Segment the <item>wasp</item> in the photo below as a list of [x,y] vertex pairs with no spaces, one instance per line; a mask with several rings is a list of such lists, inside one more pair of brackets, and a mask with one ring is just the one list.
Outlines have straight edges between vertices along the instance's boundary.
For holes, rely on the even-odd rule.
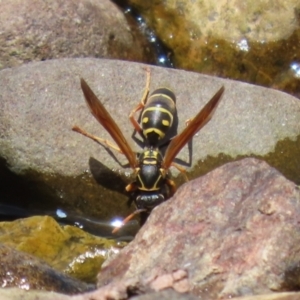
[[[129,119],[137,132],[142,136],[144,144],[143,152],[138,153],[134,152],[119,127],[89,86],[84,79],[81,79],[81,87],[87,104],[92,114],[111,136],[117,145],[114,144],[109,141],[90,134],[77,126],[74,126],[72,129],[96,141],[125,155],[134,173],[135,180],[126,186],[126,191],[131,193],[131,199],[135,203],[137,210],[123,221],[124,224],[134,217],[133,216],[139,213],[144,213],[144,219],[149,215],[152,209],[174,195],[176,191],[176,185],[171,179],[168,171],[171,166],[178,168],[183,173],[185,170],[173,162],[175,158],[180,151],[190,140],[211,118],[219,102],[224,91],[223,85],[211,99],[193,119],[188,120],[185,129],[179,134],[168,140],[168,145],[163,156],[161,150],[161,143],[171,129],[176,111],[176,101],[175,94],[170,90],[166,88],[160,88],[155,90],[149,98],[150,72],[147,68],[147,81],[145,90],[140,103],[130,112]],[[134,118],[134,114],[140,110],[142,110],[140,123]]]

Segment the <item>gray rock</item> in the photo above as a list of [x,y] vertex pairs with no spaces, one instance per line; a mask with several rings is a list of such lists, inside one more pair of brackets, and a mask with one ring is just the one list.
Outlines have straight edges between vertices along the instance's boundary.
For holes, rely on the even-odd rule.
[[54,292],[38,291],[34,290],[30,291],[26,291],[21,289],[15,288],[8,288],[4,289],[0,289],[0,296],[2,300],[21,300],[19,299],[26,300],[70,300],[71,298],[67,295],[59,294]]
[[139,34],[137,30],[133,30],[127,21],[122,11],[113,3],[107,0],[96,1],[98,0],[64,1],[60,0],[50,1],[39,0],[27,1],[14,0],[1,3],[0,20],[0,69],[19,65],[31,61],[38,61],[56,58],[71,57],[100,57],[149,62],[153,61],[152,55],[149,46],[145,43],[146,39]]
[[280,293],[268,294],[252,296],[240,297],[234,299],[238,300],[298,300],[300,295],[300,293],[294,292],[289,292],[291,293],[285,292],[287,293]]
[[[122,193],[129,178],[120,179],[117,175],[122,174],[128,177],[131,172],[122,168],[127,162],[123,155],[109,152],[103,147],[71,130],[74,123],[95,135],[111,140],[110,136],[91,115],[85,103],[79,82],[80,76],[85,79],[117,122],[135,150],[141,151],[140,147],[131,140],[133,129],[128,119],[128,114],[139,102],[144,90],[146,77],[143,65],[119,61],[92,59],[63,59],[30,64],[17,68],[2,70],[0,74],[0,155],[6,162],[14,173],[27,175],[26,184],[33,181],[37,206],[43,196],[43,203],[48,202],[47,193],[58,202],[89,214],[107,218],[115,214],[121,214],[127,199]],[[209,171],[217,164],[196,166],[209,155],[215,157],[221,154],[235,159],[239,155],[265,155],[274,151],[278,141],[285,139],[295,140],[300,133],[300,101],[291,96],[277,91],[247,84],[188,72],[155,67],[151,67],[152,76],[151,91],[160,86],[170,87],[176,93],[179,122],[179,132],[185,127],[184,121],[194,116],[222,85],[225,85],[225,93],[217,110],[212,119],[193,139],[191,156],[187,146],[179,153],[178,158],[185,162],[190,162],[194,172],[189,178],[197,177],[204,170]],[[298,151],[281,150],[278,154],[281,159],[276,166],[294,180],[300,182],[300,174],[296,170],[299,159]],[[90,170],[98,183],[91,177]],[[221,158],[218,164],[223,163]]]
[[200,298],[194,296],[190,294],[181,294],[173,290],[163,290],[165,291],[155,292],[151,293],[135,297],[130,298],[130,299],[135,300],[154,300],[158,299],[163,300],[171,300],[169,299],[176,300],[196,300]]
[[[104,265],[98,277],[98,285],[102,286],[120,280],[135,280],[148,284],[153,288],[158,287],[154,283],[156,278],[165,278],[165,274],[172,274],[173,279],[179,277],[174,275],[176,269],[182,275],[185,270],[187,277],[181,276],[179,281],[185,292],[189,291],[202,299],[224,298],[299,289],[300,281],[294,280],[291,284],[289,276],[293,269],[294,278],[299,278],[300,240],[299,220],[300,204],[300,188],[284,178],[279,172],[262,161],[250,158],[236,162],[229,163],[200,178],[183,185],[177,192],[173,198],[154,209],[147,221],[130,244],[120,252],[118,256]],[[175,290],[177,281],[173,281],[172,286]],[[159,283],[160,289],[164,285]]]

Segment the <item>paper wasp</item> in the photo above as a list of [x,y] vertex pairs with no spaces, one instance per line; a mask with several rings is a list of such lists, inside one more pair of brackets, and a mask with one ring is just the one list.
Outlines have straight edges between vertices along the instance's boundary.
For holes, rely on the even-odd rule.
[[[135,181],[126,186],[126,191],[131,193],[131,198],[135,203],[137,210],[123,221],[123,225],[137,213],[142,213],[149,215],[152,209],[166,200],[174,194],[176,190],[175,183],[169,178],[168,169],[172,166],[176,167],[181,171],[185,170],[172,162],[180,151],[189,141],[211,118],[219,102],[224,91],[224,87],[221,87],[211,99],[193,119],[189,120],[185,129],[170,140],[163,156],[160,150],[160,142],[165,136],[171,127],[176,109],[175,96],[171,90],[164,88],[160,88],[154,91],[148,99],[150,76],[150,71],[147,69],[147,83],[145,91],[141,101],[132,111],[129,116],[131,122],[138,133],[140,133],[144,141],[144,148],[142,152],[137,154],[132,149],[117,124],[85,81],[81,78],[81,87],[87,104],[91,112],[100,124],[104,127],[114,140],[117,146],[108,141],[90,134],[75,125],[72,129],[96,141],[125,155],[135,175]],[[142,109],[141,120],[141,126],[134,117],[134,113]]]

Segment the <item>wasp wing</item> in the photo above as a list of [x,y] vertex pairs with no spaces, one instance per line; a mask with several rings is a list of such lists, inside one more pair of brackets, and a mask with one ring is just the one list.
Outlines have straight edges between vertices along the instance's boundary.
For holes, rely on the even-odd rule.
[[128,160],[131,167],[134,168],[137,166],[137,161],[135,152],[132,149],[118,126],[97,97],[91,89],[84,79],[81,78],[81,87],[85,97],[85,99],[90,110],[93,115],[98,121],[106,130],[111,136],[119,147],[122,152]]
[[218,91],[211,99],[195,117],[191,121],[185,129],[178,135],[173,138],[170,143],[165,153],[164,160],[164,168],[169,168],[177,155],[180,151],[189,141],[193,136],[195,134],[210,120],[219,102],[224,91],[224,85]]

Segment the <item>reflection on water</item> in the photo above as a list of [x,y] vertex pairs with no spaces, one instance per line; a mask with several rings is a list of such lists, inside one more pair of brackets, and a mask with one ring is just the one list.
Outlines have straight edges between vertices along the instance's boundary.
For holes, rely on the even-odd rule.
[[[117,232],[117,234],[112,234],[112,230],[115,228],[116,224],[117,218],[114,218],[110,221],[102,221],[95,218],[92,218],[69,212],[66,211],[59,208],[55,211],[43,212],[45,211],[29,211],[25,209],[16,206],[12,206],[4,204],[0,204],[0,221],[10,221],[21,218],[24,218],[36,215],[47,215],[53,217],[56,221],[62,225],[72,225],[78,227],[83,230],[93,235],[102,237],[115,239],[119,241],[131,241],[134,237],[140,227],[138,221],[134,220],[130,221]],[[123,220],[118,220],[121,222]]]
[[300,78],[300,63],[296,62],[292,62],[290,65],[290,68],[296,78]]
[[172,51],[165,46],[162,42],[156,35],[154,31],[150,28],[148,26],[142,16],[138,14],[138,12],[134,9],[125,4],[125,6],[123,1],[119,1],[115,0],[114,2],[122,8],[125,15],[130,16],[137,22],[137,25],[139,29],[142,33],[147,39],[153,47],[156,57],[156,65],[164,67],[172,68],[174,67],[172,59],[172,55],[173,55]]

